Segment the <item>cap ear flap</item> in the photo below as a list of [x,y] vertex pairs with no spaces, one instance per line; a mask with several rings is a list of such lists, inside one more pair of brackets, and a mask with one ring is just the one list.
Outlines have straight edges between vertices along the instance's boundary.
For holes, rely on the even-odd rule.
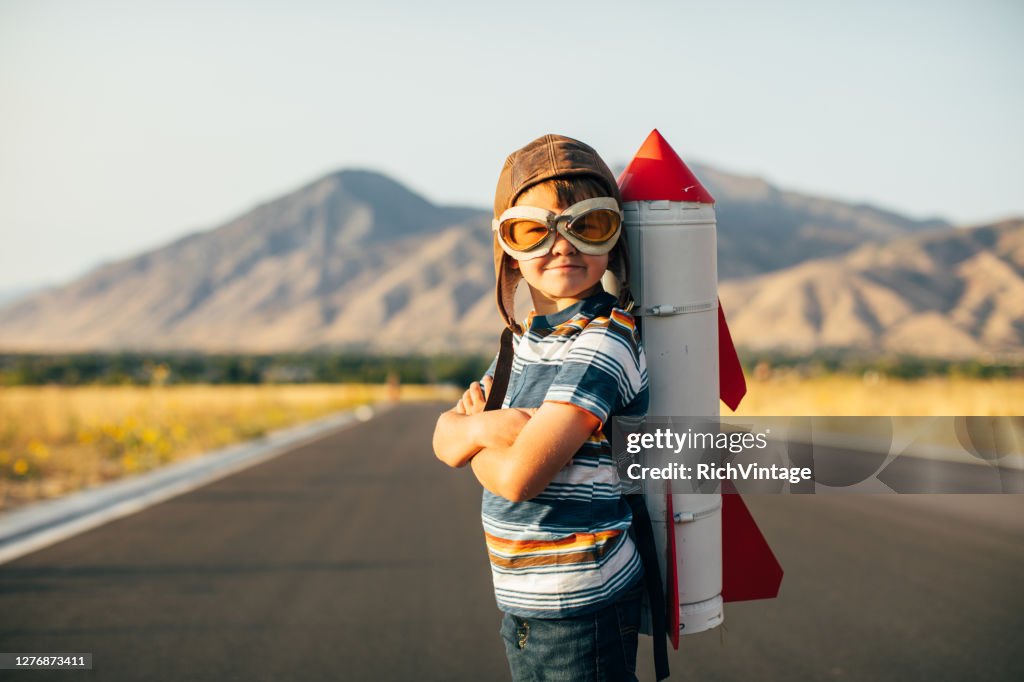
[[607,269],[615,278],[616,289],[613,293],[618,297],[617,307],[627,311],[632,310],[635,303],[629,286],[630,274],[630,267],[625,230],[620,235],[616,245],[610,253]]
[[517,334],[522,334],[522,329],[515,317],[515,295],[522,276],[518,269],[511,266],[512,260],[502,249],[495,239],[496,292],[496,300],[499,311],[505,326]]

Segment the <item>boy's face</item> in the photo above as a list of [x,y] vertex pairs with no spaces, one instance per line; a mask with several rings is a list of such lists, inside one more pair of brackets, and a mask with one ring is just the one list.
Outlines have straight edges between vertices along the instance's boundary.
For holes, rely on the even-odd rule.
[[[530,288],[537,314],[549,314],[565,308],[595,292],[607,267],[609,255],[588,255],[580,253],[560,234],[556,234],[556,240],[548,254],[522,261],[511,260],[511,267],[519,269]],[[545,182],[530,188],[521,195],[514,204],[518,206],[532,206],[558,213],[567,208],[559,202],[556,192]]]

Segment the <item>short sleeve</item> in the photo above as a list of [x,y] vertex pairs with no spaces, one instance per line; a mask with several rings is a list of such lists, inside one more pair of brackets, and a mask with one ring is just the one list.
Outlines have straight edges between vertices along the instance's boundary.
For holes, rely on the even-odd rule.
[[615,310],[609,318],[596,318],[582,330],[573,343],[545,396],[544,401],[572,404],[593,414],[604,424],[612,414],[628,413],[645,413],[647,408],[647,383],[646,362],[636,334],[633,318],[627,313]]

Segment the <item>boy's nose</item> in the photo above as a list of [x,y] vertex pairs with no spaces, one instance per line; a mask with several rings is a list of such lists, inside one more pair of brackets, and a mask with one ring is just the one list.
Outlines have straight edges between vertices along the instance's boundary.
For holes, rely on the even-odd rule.
[[562,235],[560,233],[556,233],[556,238],[551,250],[551,255],[572,255],[577,252],[576,248]]

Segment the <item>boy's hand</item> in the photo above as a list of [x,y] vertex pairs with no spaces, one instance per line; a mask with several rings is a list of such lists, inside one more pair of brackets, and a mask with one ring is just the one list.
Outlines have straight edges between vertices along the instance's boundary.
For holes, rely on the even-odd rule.
[[492,377],[486,376],[482,379],[483,387],[481,389],[481,382],[474,381],[464,393],[458,404],[457,404],[454,410],[460,414],[472,415],[483,412],[492,384]]
[[519,408],[507,408],[490,412],[484,415],[484,421],[478,428],[478,442],[484,447],[507,447],[512,445],[523,428],[537,410],[536,408],[531,409]]
[[[471,459],[472,468],[479,481],[491,492],[515,503],[531,499],[545,489],[557,474],[596,430],[602,426],[597,416],[576,406],[547,401],[524,424],[514,443],[506,447],[484,448]],[[488,412],[481,416],[486,417],[494,413]]]
[[520,432],[538,409],[512,408],[485,412],[484,407],[492,386],[492,377],[486,377],[480,382],[474,382],[466,391],[454,407],[441,415],[435,428],[433,443],[435,454],[440,460],[453,467],[463,467],[483,448],[508,447],[514,443]]

